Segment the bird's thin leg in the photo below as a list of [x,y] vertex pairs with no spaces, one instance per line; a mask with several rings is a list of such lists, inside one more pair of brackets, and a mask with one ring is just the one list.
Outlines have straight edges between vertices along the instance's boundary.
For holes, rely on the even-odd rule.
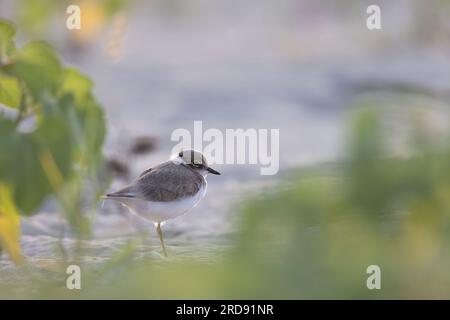
[[165,257],[168,257],[164,242],[161,228],[161,224],[159,222],[156,227],[157,231],[161,244],[163,251]]

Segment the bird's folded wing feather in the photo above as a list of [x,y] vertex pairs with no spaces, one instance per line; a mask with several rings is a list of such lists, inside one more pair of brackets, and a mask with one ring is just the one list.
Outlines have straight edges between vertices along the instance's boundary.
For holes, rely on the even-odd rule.
[[159,202],[172,201],[186,197],[195,195],[200,189],[203,183],[203,177],[199,174],[188,168],[183,165],[177,164],[170,161],[148,170],[144,171],[136,182],[129,186],[107,196],[112,197],[125,197],[142,199],[142,200]]

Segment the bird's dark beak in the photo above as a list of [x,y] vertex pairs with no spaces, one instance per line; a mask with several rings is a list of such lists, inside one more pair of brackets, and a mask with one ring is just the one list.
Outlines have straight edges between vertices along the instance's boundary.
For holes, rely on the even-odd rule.
[[209,167],[206,168],[206,169],[209,173],[217,175],[221,175],[221,173]]

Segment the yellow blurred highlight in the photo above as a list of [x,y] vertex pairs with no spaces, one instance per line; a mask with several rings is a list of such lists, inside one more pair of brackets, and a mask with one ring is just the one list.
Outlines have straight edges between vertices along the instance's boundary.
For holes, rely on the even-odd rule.
[[106,20],[106,14],[104,6],[99,1],[91,0],[83,0],[81,1],[75,1],[74,5],[75,4],[79,6],[81,10],[81,29],[77,30],[73,30],[70,34],[72,35],[73,39],[78,45],[82,45],[87,44],[95,40],[99,34]]
[[44,150],[46,151],[41,152],[39,156],[40,163],[44,170],[47,176],[52,187],[57,193],[60,189],[64,182],[63,176],[62,176],[52,155],[48,150]]
[[20,216],[13,202],[10,189],[5,184],[0,184],[0,242],[2,246],[16,265],[19,265],[23,263],[23,257],[22,255],[19,241],[20,237]]

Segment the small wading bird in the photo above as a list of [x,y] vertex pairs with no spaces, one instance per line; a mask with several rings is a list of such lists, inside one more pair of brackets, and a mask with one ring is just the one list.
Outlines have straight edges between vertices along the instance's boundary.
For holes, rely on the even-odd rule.
[[130,185],[116,192],[107,194],[104,198],[118,201],[128,208],[135,214],[154,223],[159,237],[164,255],[167,257],[167,252],[165,246],[161,229],[161,224],[166,221],[182,215],[197,205],[201,199],[205,196],[207,187],[206,177],[208,173],[220,175],[219,172],[209,167],[205,158],[200,152],[193,150],[186,150],[179,153],[176,157],[153,168],[148,169],[141,174],[137,180]]

